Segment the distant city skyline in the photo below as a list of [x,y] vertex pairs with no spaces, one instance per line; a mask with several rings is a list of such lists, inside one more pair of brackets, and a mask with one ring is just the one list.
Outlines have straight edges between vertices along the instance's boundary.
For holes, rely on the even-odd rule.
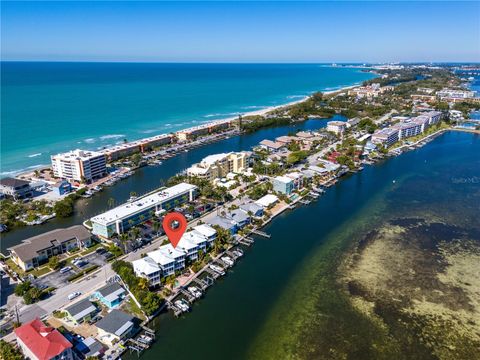
[[35,1],[31,2],[2,2],[1,23],[1,60],[46,61],[124,61],[147,62],[298,62],[476,62],[480,61],[480,2],[222,2],[47,2]]

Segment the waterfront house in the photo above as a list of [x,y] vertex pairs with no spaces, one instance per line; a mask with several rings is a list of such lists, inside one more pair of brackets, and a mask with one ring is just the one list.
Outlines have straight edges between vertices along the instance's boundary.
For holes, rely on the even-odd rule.
[[194,231],[198,233],[207,239],[208,244],[210,247],[216,238],[217,234],[217,233],[215,229],[207,224],[203,224],[193,227]]
[[3,194],[3,196],[12,198],[15,200],[29,198],[33,196],[33,191],[30,185],[27,181],[19,179],[7,177],[0,180],[0,194]]
[[72,350],[72,345],[59,331],[52,327],[47,326],[38,318],[16,328],[14,331],[17,343],[26,360],[27,359],[34,360],[49,360],[54,359],[69,360],[73,360],[74,356]]
[[181,183],[174,186],[157,191],[133,201],[128,202],[99,215],[95,216],[91,218],[93,234],[106,238],[111,238],[113,234],[120,234],[126,232],[132,227],[137,225],[150,219],[157,214],[174,209],[175,207],[194,200],[197,195],[197,186],[186,183]]
[[186,259],[190,261],[196,261],[198,258],[198,252],[200,249],[198,245],[194,242],[190,240],[190,236],[189,235],[185,236],[185,234],[181,238],[177,245],[176,249],[183,251],[185,254]]
[[162,271],[162,278],[173,274],[177,271],[183,270],[185,267],[185,261],[186,255],[184,251],[174,248],[170,243],[165,245],[161,246],[156,250],[152,252],[146,254],[158,264]]
[[218,226],[223,229],[229,231],[232,235],[236,233],[238,230],[238,226],[236,222],[234,220],[221,216],[214,215],[206,220],[205,220],[208,225],[213,226]]
[[264,211],[263,207],[255,203],[250,201],[239,206],[239,209],[252,216],[255,217],[259,218],[263,216]]
[[207,247],[210,245],[207,238],[196,230],[192,230],[185,233],[183,235],[178,245],[183,241],[188,241],[196,245],[198,249],[196,250],[205,252],[207,251]]
[[235,209],[230,211],[226,213],[226,218],[231,219],[236,223],[238,229],[240,229],[244,227],[250,223],[251,221],[251,217],[246,213],[240,209]]
[[276,152],[283,148],[285,148],[285,143],[277,142],[266,139],[264,140],[262,140],[259,144],[260,147],[268,151],[272,152]]
[[128,339],[134,333],[135,327],[135,318],[131,315],[119,310],[113,309],[99,321],[94,325],[98,328],[98,333],[97,337],[100,341],[109,346],[111,346],[118,341]]
[[82,358],[86,359],[90,357],[96,357],[101,358],[104,354],[106,349],[104,345],[103,345],[92,337],[90,337],[78,342],[75,346],[75,350],[77,353],[82,355]]
[[126,290],[117,283],[111,283],[113,284],[108,284],[99,289],[94,293],[93,297],[97,299],[106,306],[111,309],[119,305],[126,296]]
[[66,318],[73,322],[74,325],[78,325],[82,323],[90,320],[98,311],[96,307],[92,302],[87,299],[84,299],[64,309],[65,314],[66,312]]
[[257,205],[261,206],[265,209],[266,209],[274,205],[279,200],[277,196],[272,194],[268,194],[259,199],[255,202]]
[[61,180],[52,185],[53,191],[53,193],[57,195],[57,196],[61,196],[70,193],[72,190],[72,184],[65,180]]
[[132,262],[133,268],[136,276],[145,278],[149,281],[149,286],[152,287],[159,286],[161,282],[161,277],[162,271],[158,264],[151,258],[151,257],[147,256],[140,259],[136,260]]
[[50,257],[66,253],[80,248],[89,247],[91,244],[91,234],[86,228],[80,225],[76,225],[68,228],[52,230],[52,231],[23,240],[21,244],[9,248],[9,250],[12,260],[25,271],[27,271],[46,263]]
[[294,183],[292,179],[288,177],[284,176],[278,176],[273,179],[273,190],[276,192],[288,195],[290,195],[294,189]]

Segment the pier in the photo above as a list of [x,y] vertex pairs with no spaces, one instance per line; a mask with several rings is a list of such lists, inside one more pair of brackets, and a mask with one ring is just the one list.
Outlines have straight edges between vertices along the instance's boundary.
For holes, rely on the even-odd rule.
[[[266,238],[270,238],[271,236],[271,235],[267,233],[257,229],[253,229],[255,230],[252,230],[252,233]],[[253,240],[252,241],[253,243]]]

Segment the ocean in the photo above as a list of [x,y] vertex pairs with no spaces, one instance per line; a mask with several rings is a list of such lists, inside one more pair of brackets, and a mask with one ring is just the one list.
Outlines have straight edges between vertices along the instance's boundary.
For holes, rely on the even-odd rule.
[[327,91],[354,84],[373,78],[374,74],[363,72],[357,68],[344,68],[313,64],[185,64],[163,63],[86,63],[64,62],[1,62],[1,161],[0,176],[8,176],[36,166],[49,164],[51,154],[78,148],[95,150],[121,142],[174,131],[203,123],[294,101],[320,90]]

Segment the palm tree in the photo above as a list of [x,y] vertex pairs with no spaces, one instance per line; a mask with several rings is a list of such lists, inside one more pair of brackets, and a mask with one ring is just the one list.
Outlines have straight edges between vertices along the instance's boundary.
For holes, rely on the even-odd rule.
[[156,219],[155,218],[152,222],[152,229],[155,231],[157,236],[158,236],[158,232],[160,228],[160,222]]
[[127,249],[126,246],[129,239],[129,237],[127,233],[122,233],[121,235],[120,233],[119,239],[123,247],[123,249],[125,254],[127,253]]
[[142,224],[145,220],[145,217],[143,214],[139,216],[140,221]]
[[149,286],[149,283],[147,279],[142,277],[140,277],[138,281],[138,288],[141,290],[148,290]]

